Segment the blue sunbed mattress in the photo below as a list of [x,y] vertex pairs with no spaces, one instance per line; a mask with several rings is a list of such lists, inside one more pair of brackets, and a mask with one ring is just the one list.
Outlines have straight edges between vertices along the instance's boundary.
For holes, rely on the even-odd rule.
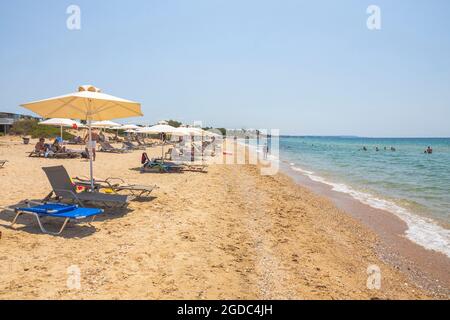
[[41,216],[46,216],[66,218],[73,219],[82,219],[100,214],[104,211],[102,209],[94,208],[80,208],[75,205],[70,205],[54,203],[49,203],[32,207],[17,208],[16,210],[20,211],[27,212],[35,213]]

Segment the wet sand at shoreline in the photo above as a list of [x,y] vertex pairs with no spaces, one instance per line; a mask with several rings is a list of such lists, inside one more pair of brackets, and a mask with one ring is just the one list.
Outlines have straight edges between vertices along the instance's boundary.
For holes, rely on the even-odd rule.
[[[61,237],[41,234],[34,220],[23,216],[15,230],[8,227],[12,218],[10,213],[0,212],[0,298],[51,299],[303,299],[424,299],[437,297],[417,286],[403,273],[379,257],[379,242],[375,233],[338,208],[330,201],[297,184],[286,175],[262,176],[259,168],[253,165],[210,165],[208,173],[158,174],[139,174],[141,151],[126,154],[112,154],[98,153],[94,174],[98,177],[118,176],[131,183],[159,185],[153,193],[154,198],[143,201],[131,201],[128,210],[110,209],[90,226],[85,224],[72,224]],[[1,170],[0,206],[12,205],[24,199],[41,199],[49,192],[50,186],[41,167],[63,164],[72,176],[88,175],[88,164],[86,160],[29,159],[24,152],[32,150],[32,145],[24,146],[18,138],[1,137],[0,142],[0,159],[10,160]],[[382,282],[379,290],[367,289],[367,267],[375,265],[381,269]],[[74,265],[80,268],[81,274],[81,290],[67,288],[67,268]],[[149,155],[160,156],[160,148],[147,148]]]
[[319,195],[324,196],[332,201],[334,205],[348,213],[370,229],[375,232],[379,240],[378,247],[378,252],[380,257],[408,275],[415,282],[431,291],[444,297],[450,295],[450,260],[446,255],[432,250],[428,250],[410,240],[405,236],[405,232],[408,228],[406,223],[392,213],[366,205],[346,194],[335,191],[330,186],[317,182],[313,181],[300,173],[295,172],[287,167],[283,167],[283,172],[286,172],[296,182],[312,190]]

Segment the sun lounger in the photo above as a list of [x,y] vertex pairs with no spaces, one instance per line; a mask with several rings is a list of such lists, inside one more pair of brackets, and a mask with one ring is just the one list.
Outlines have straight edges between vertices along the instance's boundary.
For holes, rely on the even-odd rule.
[[157,161],[154,159],[150,159],[145,151],[142,155],[141,162],[142,166],[140,172],[141,170],[141,173],[147,172],[158,173],[169,173],[180,172],[182,171],[182,167],[172,163],[167,162],[167,163],[161,161]]
[[64,159],[68,159],[79,158],[82,156],[81,152],[68,151],[64,152],[56,152],[58,153],[53,152],[49,152],[37,151],[35,150],[29,153],[29,157],[43,157],[47,158]]
[[146,163],[141,167],[141,172],[165,173],[181,172],[183,168],[182,166],[177,165],[169,163],[165,163],[153,161],[150,161]]
[[[170,162],[164,161],[165,166],[166,165],[173,166],[179,166],[181,171],[185,171],[200,172],[206,173],[207,171],[208,165],[204,164],[198,164],[191,162],[185,161],[181,162],[181,161]],[[162,163],[162,160],[159,158],[155,158],[151,161]]]
[[137,145],[134,145],[132,142],[128,141],[124,141],[123,143],[124,147],[130,150],[145,150],[145,147]]
[[114,136],[116,137],[110,137],[108,138],[110,142],[111,141],[119,143],[123,142],[123,139],[118,138],[120,137]]
[[171,147],[165,152],[164,157],[164,159],[167,160],[176,160],[172,158],[174,154],[175,158],[179,158],[182,157],[183,153],[179,148],[175,147]]
[[107,207],[110,206],[125,206],[134,198],[126,195],[112,194],[105,194],[93,190],[90,192],[85,191],[81,192],[77,192],[76,187],[72,182],[66,170],[63,166],[55,166],[53,167],[46,167],[42,168],[46,174],[53,190],[47,196],[43,201],[49,201],[54,194],[58,200],[66,200],[77,203],[81,206],[89,202],[100,203]]
[[[28,214],[35,217],[42,232],[48,234],[57,235],[61,234],[69,222],[73,220],[79,220],[91,218],[91,223],[97,215],[103,213],[103,209],[91,208],[81,208],[76,205],[69,205],[58,203],[39,203],[26,200],[25,203],[26,207],[4,208],[9,211],[14,211],[16,214],[11,224],[11,228],[15,225],[19,217],[24,214]],[[45,229],[41,220],[42,217],[50,217],[64,219],[63,223],[58,232],[52,232]],[[31,206],[32,203],[35,206]]]
[[83,145],[86,143],[81,139],[82,140],[73,138],[65,142],[66,144],[71,145]]
[[198,172],[207,173],[207,169],[208,167],[207,165],[197,164],[182,163],[183,169],[182,167],[182,171],[187,171]]
[[110,143],[105,141],[101,141],[100,143],[99,141],[100,147],[100,152],[118,153],[122,153],[129,152],[129,150],[125,148],[114,148]]
[[150,147],[154,146],[154,143],[149,143],[145,141],[146,140],[142,138],[142,139],[138,137],[136,137],[135,140],[138,144],[139,146],[144,147]]
[[66,159],[71,158],[69,159],[77,158],[81,158],[82,156],[81,152],[77,152],[68,151],[64,152],[50,153],[46,156],[49,158]]
[[143,153],[142,158],[142,163],[141,172],[167,173],[176,172],[191,171],[198,172],[202,172],[207,173],[207,165],[200,165],[189,163],[178,163],[172,162],[162,161],[162,159],[150,159],[146,153]]
[[2,168],[5,164],[5,163],[9,161],[7,160],[0,160],[0,168]]
[[[124,179],[118,178],[113,178],[111,177],[104,180],[95,179],[95,186],[97,190],[104,189],[108,189],[115,193],[125,192],[130,194],[139,198],[146,197],[150,196],[151,192],[158,187],[155,185],[151,186],[131,184],[125,183]],[[86,178],[81,177],[76,177],[72,179],[75,184],[81,186],[90,188],[90,180]],[[115,182],[119,180],[119,183]]]
[[45,152],[41,151],[38,151],[34,150],[28,153],[30,154],[27,156],[32,157],[43,157],[45,156]]
[[135,139],[135,140],[139,146],[147,147],[146,146],[146,144],[141,141],[137,136]]

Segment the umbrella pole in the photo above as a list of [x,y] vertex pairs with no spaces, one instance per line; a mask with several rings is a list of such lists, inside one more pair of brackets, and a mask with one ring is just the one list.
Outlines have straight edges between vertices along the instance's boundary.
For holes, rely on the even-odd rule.
[[60,128],[61,132],[61,140],[63,140],[63,127],[61,124]]
[[202,164],[204,161],[204,152],[203,148],[204,142],[204,136],[202,131],[201,145],[202,155]]
[[89,139],[89,149],[88,147],[89,152],[90,170],[90,175],[91,191],[95,190],[94,189],[93,172],[93,151],[92,138],[91,121],[89,118],[87,122],[88,123]]
[[162,148],[162,163],[164,163],[164,146],[163,133],[161,133]]

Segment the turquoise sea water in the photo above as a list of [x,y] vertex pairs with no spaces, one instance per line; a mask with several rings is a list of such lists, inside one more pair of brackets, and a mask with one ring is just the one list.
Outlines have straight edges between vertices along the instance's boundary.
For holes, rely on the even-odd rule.
[[[450,256],[450,175],[450,138],[370,138],[348,137],[280,137],[280,158],[291,165],[292,169],[308,176],[313,180],[331,185],[334,190],[350,194],[355,198],[371,206],[388,210],[407,222],[409,228],[407,235],[410,239],[428,248],[442,252]],[[427,146],[433,147],[433,154],[423,154]],[[391,145],[397,151],[390,151]],[[361,150],[365,146],[367,151]]]

